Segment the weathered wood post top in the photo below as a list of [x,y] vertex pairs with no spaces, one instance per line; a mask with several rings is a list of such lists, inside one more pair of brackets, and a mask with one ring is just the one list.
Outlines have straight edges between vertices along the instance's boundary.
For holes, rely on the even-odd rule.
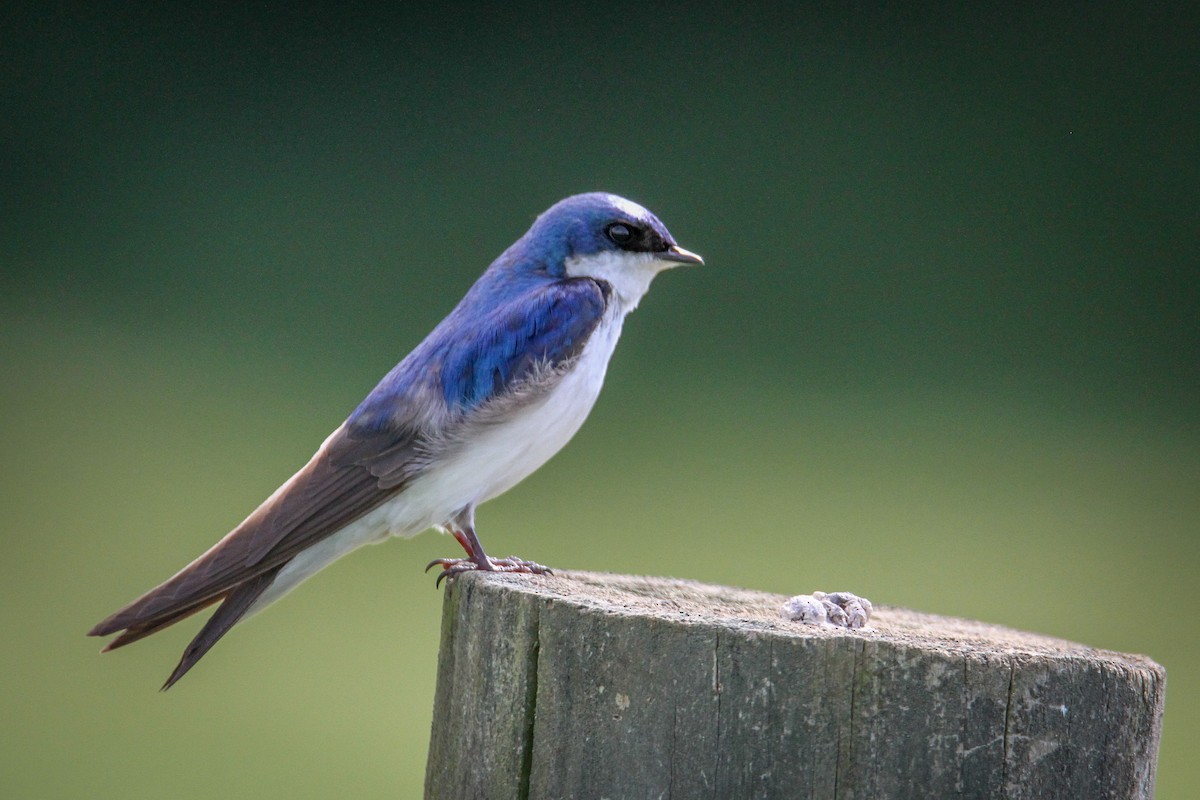
[[778,613],[784,596],[678,580],[573,572],[549,576],[465,574],[447,587],[426,793],[429,798],[938,798],[1151,798],[1165,693],[1165,671],[1152,661],[987,624],[878,607],[867,628],[852,631],[790,622]]

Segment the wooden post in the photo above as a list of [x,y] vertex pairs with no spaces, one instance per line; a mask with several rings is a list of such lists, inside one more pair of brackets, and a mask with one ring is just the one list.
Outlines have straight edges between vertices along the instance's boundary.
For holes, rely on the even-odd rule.
[[553,577],[468,573],[448,583],[425,795],[431,798],[979,798],[1152,798],[1164,700],[1165,671],[1150,660],[976,622],[877,606],[868,628],[850,631],[792,623],[778,615],[783,596],[677,580],[585,573],[561,573]]

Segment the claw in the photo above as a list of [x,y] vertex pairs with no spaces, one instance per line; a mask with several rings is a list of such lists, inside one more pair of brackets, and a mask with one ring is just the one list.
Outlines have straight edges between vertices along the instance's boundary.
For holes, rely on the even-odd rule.
[[534,574],[550,574],[551,570],[545,566],[513,556],[497,559],[487,556],[474,530],[473,506],[468,506],[444,526],[460,544],[466,553],[466,558],[444,558],[434,559],[425,568],[426,573],[435,565],[441,566],[442,570],[435,580],[435,589],[444,580],[465,572],[475,570],[506,572],[518,572]]
[[462,573],[472,571],[479,567],[473,563],[464,559],[465,563],[449,566],[440,573],[435,580],[435,589],[439,587],[442,581]]
[[435,581],[435,588],[439,587],[442,581],[466,572],[478,570],[501,572],[534,574],[541,575],[554,573],[549,567],[514,556],[495,559],[488,557],[482,565],[472,558],[441,558],[431,561],[425,568],[426,573],[437,564],[443,568]]

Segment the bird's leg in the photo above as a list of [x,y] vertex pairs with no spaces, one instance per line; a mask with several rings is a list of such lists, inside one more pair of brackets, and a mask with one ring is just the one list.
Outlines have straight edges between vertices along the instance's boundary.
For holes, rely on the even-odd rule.
[[[466,558],[439,558],[432,561],[426,566],[425,572],[436,565],[440,566],[445,570],[452,568],[462,567],[459,572],[471,569],[491,570],[492,566],[472,528],[466,530],[446,524],[445,529],[459,542],[466,554]],[[476,552],[483,553],[482,560],[476,556]],[[443,578],[448,576],[444,574],[439,576],[438,583]]]
[[[427,572],[436,565],[442,567],[444,571],[468,562],[474,563],[474,551],[469,541],[462,531],[447,525],[443,528],[450,533],[459,543],[467,554],[467,558],[437,558],[428,563],[424,570]],[[446,576],[444,574],[439,576],[438,583]]]
[[475,550],[470,541],[466,536],[463,531],[455,529],[451,529],[451,533],[454,537],[464,549],[469,559],[474,557]]
[[455,559],[447,558],[434,559],[425,567],[426,572],[435,565],[441,566],[442,570],[435,582],[436,587],[443,580],[465,572],[474,570],[527,573],[532,574],[550,574],[551,569],[543,565],[513,556],[495,559],[487,555],[474,529],[473,508],[460,513],[447,528],[464,549],[468,557]]

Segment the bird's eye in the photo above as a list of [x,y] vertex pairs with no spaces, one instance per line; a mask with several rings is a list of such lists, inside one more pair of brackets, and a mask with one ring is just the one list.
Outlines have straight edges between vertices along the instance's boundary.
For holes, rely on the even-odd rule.
[[623,223],[612,223],[606,230],[607,236],[615,243],[620,246],[628,245],[635,237],[635,232],[630,226]]

